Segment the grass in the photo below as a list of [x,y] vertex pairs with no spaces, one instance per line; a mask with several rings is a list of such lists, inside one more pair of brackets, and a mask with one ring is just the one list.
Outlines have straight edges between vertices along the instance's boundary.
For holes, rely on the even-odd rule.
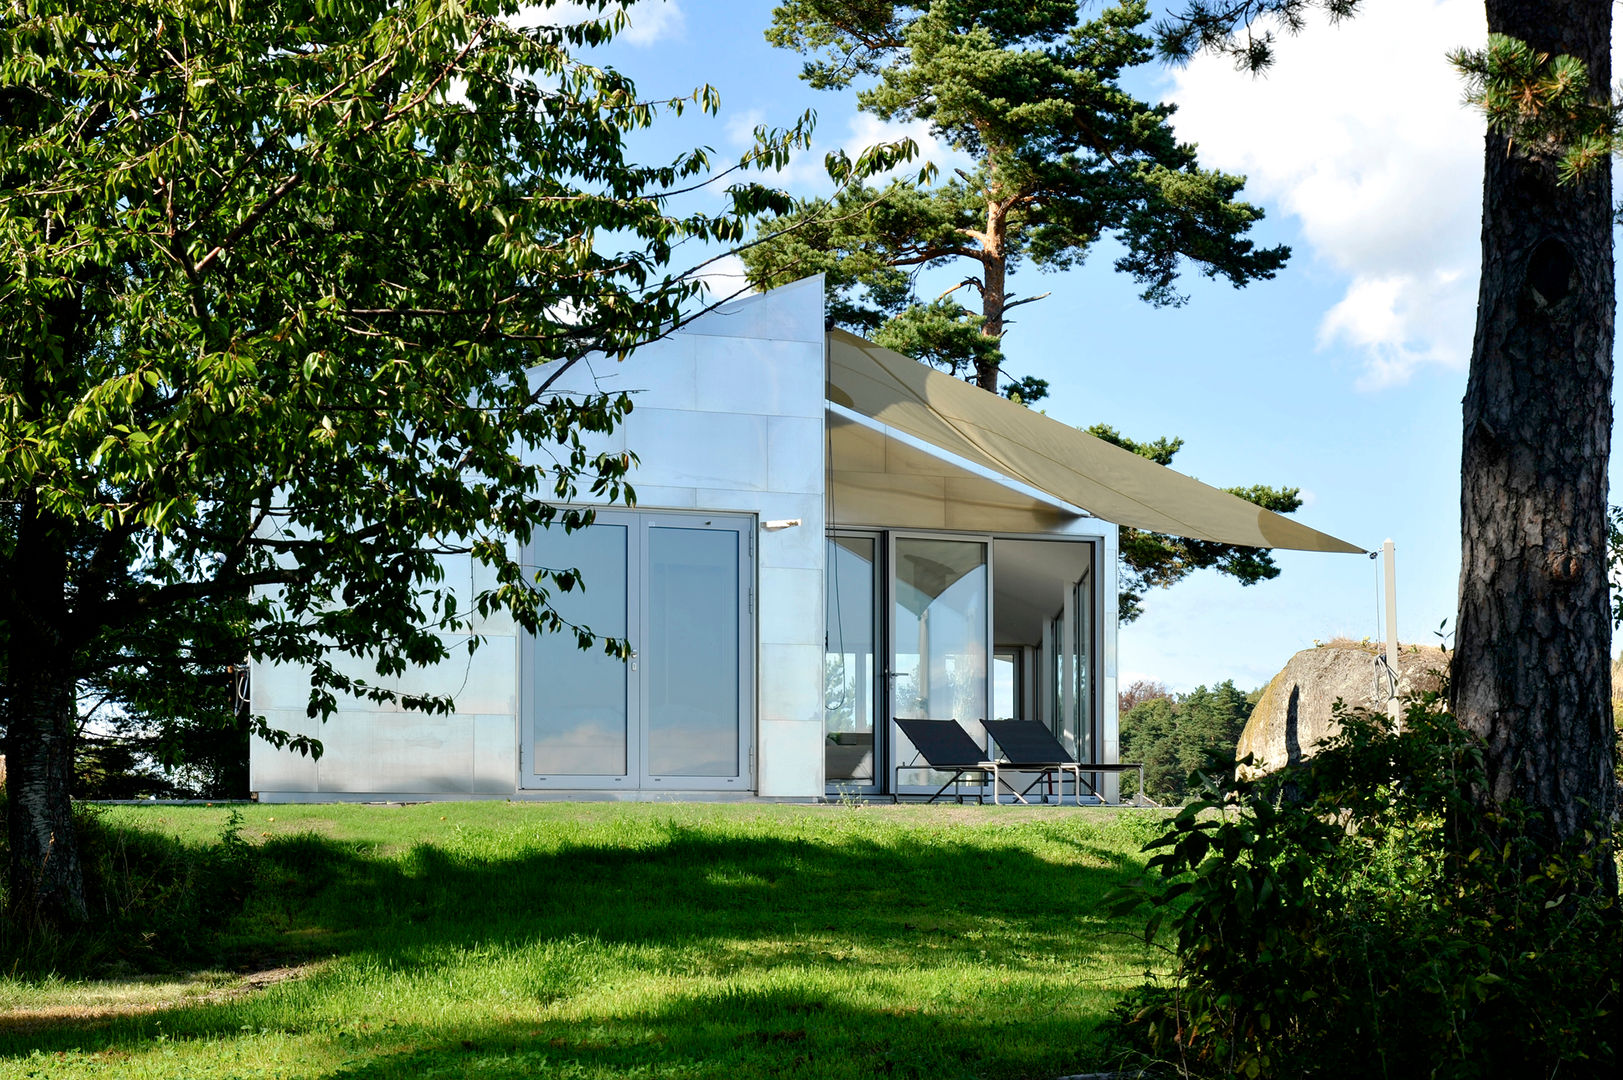
[[[1140,847],[1161,819],[1145,812],[1045,808],[465,803],[406,806],[258,806],[246,808],[241,833],[258,848],[247,910],[211,945],[217,971],[165,971],[100,980],[0,979],[0,1078],[330,1078],[529,1077],[584,1078],[1053,1077],[1100,1068],[1094,1028],[1152,961],[1130,920],[1110,920],[1101,898],[1141,869]],[[227,811],[203,806],[110,809],[101,821],[112,832],[158,832],[195,847],[218,842]]]

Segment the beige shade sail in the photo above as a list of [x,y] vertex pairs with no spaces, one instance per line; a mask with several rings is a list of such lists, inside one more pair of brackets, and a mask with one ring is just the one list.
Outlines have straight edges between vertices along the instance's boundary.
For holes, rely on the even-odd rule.
[[[1109,521],[1143,530],[1202,540],[1255,547],[1353,553],[1366,550],[1200,482],[1095,437],[841,330],[828,334],[828,401]],[[836,475],[836,507],[839,502],[838,484],[855,478]]]

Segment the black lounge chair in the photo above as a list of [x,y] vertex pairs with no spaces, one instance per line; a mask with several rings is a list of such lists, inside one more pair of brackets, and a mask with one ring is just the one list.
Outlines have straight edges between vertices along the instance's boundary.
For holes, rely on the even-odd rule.
[[984,721],[984,727],[1005,757],[999,759],[998,765],[1005,770],[1038,773],[1037,777],[1019,795],[1023,797],[1047,777],[1052,785],[1054,776],[1059,775],[1061,800],[1063,796],[1063,776],[1070,773],[1077,805],[1081,805],[1081,791],[1084,784],[1101,803],[1105,802],[1102,794],[1090,780],[1083,780],[1084,775],[1138,770],[1140,778],[1139,791],[1143,790],[1144,767],[1142,763],[1079,763],[1041,722],[1031,720]]
[[912,762],[896,765],[893,775],[893,801],[899,802],[900,771],[905,768],[926,768],[940,772],[950,772],[954,775],[926,802],[934,803],[951,785],[959,802],[963,799],[959,784],[966,773],[981,774],[977,784],[977,802],[983,801],[984,775],[990,773],[993,779],[993,799],[997,803],[997,786],[1000,782],[1012,792],[1013,788],[1000,778],[998,762],[989,760],[989,754],[954,720],[898,719],[893,721],[918,752]]

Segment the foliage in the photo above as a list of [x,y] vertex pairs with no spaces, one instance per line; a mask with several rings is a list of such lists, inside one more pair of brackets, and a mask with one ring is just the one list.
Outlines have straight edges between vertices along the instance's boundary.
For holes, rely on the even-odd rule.
[[[1467,100],[1488,114],[1478,318],[1464,403],[1461,469],[1463,562],[1452,706],[1462,724],[1484,736],[1488,779],[1475,796],[1494,803],[1519,796],[1540,809],[1533,821],[1557,847],[1581,836],[1591,816],[1616,814],[1616,730],[1605,725],[1608,627],[1597,617],[1608,441],[1587,434],[1612,430],[1611,374],[1616,300],[1610,155],[1617,145],[1619,108],[1597,75],[1608,71],[1613,5],[1542,0],[1485,0],[1491,35],[1486,50],[1459,50],[1451,57],[1467,79]],[[1205,50],[1226,53],[1256,72],[1271,60],[1272,26],[1299,29],[1305,10],[1320,6],[1335,19],[1355,13],[1354,0],[1180,0],[1180,14],[1157,27],[1163,54],[1181,60]],[[1561,521],[1563,559],[1561,588],[1549,589],[1547,564],[1526,558],[1526,545],[1510,522]],[[1549,408],[1524,410],[1518,386],[1530,379]]]
[[150,7],[37,3],[9,22],[0,86],[13,106],[0,149],[7,170],[0,225],[9,257],[3,324],[5,547],[8,580],[28,574],[17,520],[24,514],[65,535],[77,594],[66,621],[88,644],[70,661],[81,675],[104,663],[138,669],[154,629],[187,629],[138,680],[151,685],[205,637],[208,655],[313,662],[313,711],[331,709],[334,690],[387,691],[353,686],[330,665],[329,652],[375,653],[383,675],[442,657],[459,614],[434,555],[465,548],[496,568],[502,586],[479,605],[511,604],[527,628],[562,628],[545,599],[570,584],[567,567],[527,574],[504,548],[505,536],[580,518],[537,502],[588,492],[624,495],[625,457],[586,452],[583,438],[611,426],[631,405],[619,396],[572,400],[549,394],[535,365],[599,350],[616,355],[666,328],[698,286],[660,274],[673,245],[687,238],[738,239],[743,215],[776,203],[765,189],[740,184],[719,216],[670,216],[663,191],[710,168],[702,151],[653,168],[627,162],[620,139],[657,115],[622,76],[574,61],[568,47],[608,37],[605,22],[515,30],[508,4],[274,4],[255,12],[175,1]]
[[[809,56],[802,77],[816,88],[845,89],[859,81],[858,108],[886,120],[918,120],[976,164],[929,188],[902,182],[804,202],[778,223],[797,227],[788,238],[756,246],[744,254],[752,282],[766,287],[821,271],[829,284],[831,321],[957,373],[969,367],[981,388],[1036,400],[1035,387],[1000,383],[1002,341],[1010,310],[1043,297],[1010,293],[1006,280],[1025,262],[1050,272],[1078,265],[1106,235],[1124,248],[1115,265],[1143,285],[1143,298],[1156,305],[1183,303],[1174,284],[1185,262],[1239,286],[1274,274],[1289,254],[1284,247],[1259,249],[1246,236],[1263,211],[1237,199],[1243,179],[1199,167],[1193,146],[1178,142],[1170,124],[1171,106],[1141,103],[1118,84],[1123,71],[1152,58],[1143,0],[1110,3],[1085,22],[1073,0],[988,5],[936,0],[878,5],[861,0],[786,0],[774,10],[769,41]],[[931,301],[916,294],[914,276],[922,268],[968,265],[964,280]],[[962,288],[978,294],[978,312],[951,298]],[[822,226],[801,228],[808,216],[822,220]]]
[[[1611,584],[1612,619],[1614,628],[1623,627],[1623,506],[1610,506],[1607,518],[1607,563],[1609,580]],[[1613,773],[1619,783],[1623,785],[1623,655],[1614,657],[1611,669],[1613,740]]]
[[1134,681],[1118,693],[1118,715],[1123,716],[1137,706],[1152,699],[1172,696],[1172,691],[1165,684],[1151,680],[1138,679]]
[[[1167,588],[1197,570],[1212,568],[1246,585],[1276,578],[1280,572],[1269,550],[1150,532],[1123,526],[1120,533],[1121,569],[1118,579],[1118,609],[1121,622],[1133,622],[1142,612],[1142,597],[1152,587]],[[1084,430],[1090,434],[1167,467],[1183,444],[1183,439],[1162,437],[1152,442],[1139,442],[1124,436],[1108,425],[1096,424]],[[1301,508],[1299,489],[1256,485],[1225,489],[1232,494],[1273,512],[1289,513]]]
[[[623,654],[627,646],[560,618],[550,599],[579,583],[573,567],[532,567],[518,561],[537,528],[578,528],[592,515],[563,505],[587,496],[629,500],[632,455],[590,449],[632,406],[626,394],[561,395],[551,388],[563,369],[594,352],[613,357],[668,331],[688,313],[702,285],[666,267],[684,243],[736,243],[763,212],[785,212],[782,194],[741,178],[807,145],[810,119],[760,139],[732,168],[719,171],[704,149],[660,165],[632,161],[629,135],[689,106],[715,112],[708,87],[688,98],[649,102],[619,73],[584,63],[571,50],[606,41],[625,18],[529,9],[520,28],[517,0],[25,0],[0,22],[0,644],[13,782],[40,791],[70,765],[75,702],[111,696],[117,713],[142,730],[172,731],[174,721],[229,727],[238,721],[201,689],[247,659],[306,665],[311,717],[331,715],[341,694],[444,712],[445,696],[397,695],[392,676],[478,646],[440,556],[470,552],[493,584],[472,599],[478,613],[507,608],[524,631],[573,633],[581,645]],[[24,851],[16,836],[53,837],[67,823],[66,790],[12,802],[14,856],[45,865],[40,851]],[[842,181],[857,184],[911,151],[882,145],[855,162],[839,157]],[[682,212],[681,192],[736,173],[715,212]],[[72,909],[71,837],[61,837],[49,892]],[[290,734],[255,716],[252,730],[276,744],[317,752],[309,734]],[[370,660],[377,677],[356,679],[352,657]]]
[[1200,52],[1214,52],[1229,56],[1238,68],[1260,73],[1272,64],[1277,37],[1274,25],[1292,35],[1305,27],[1308,13],[1315,8],[1324,10],[1332,23],[1356,14],[1361,0],[1186,0],[1180,11],[1159,21],[1154,28],[1158,52],[1169,63],[1186,63]]
[[[1211,756],[1232,757],[1254,704],[1250,697],[1237,689],[1231,679],[1209,688],[1201,686],[1186,694],[1149,696],[1120,715],[1121,760],[1145,763],[1145,794],[1163,804],[1179,804],[1199,789],[1190,787],[1190,778]],[[1137,773],[1122,773],[1122,797],[1137,793]]]
[[[239,810],[226,811],[216,833],[207,844],[191,844],[161,833],[120,827],[107,807],[83,802],[75,804],[75,820],[85,872],[89,924],[69,934],[46,928],[30,931],[9,919],[0,924],[0,964],[13,973],[66,975],[78,972],[165,972],[195,964],[218,962],[214,941],[243,911],[257,884],[257,852],[242,836],[243,819]],[[0,858],[5,856],[5,834],[0,831]],[[6,899],[6,886],[0,882],[0,904]]]
[[1612,1076],[1616,1066],[1616,1013],[1623,963],[1623,927],[1616,895],[1601,888],[1600,863],[1612,856],[1598,831],[1554,850],[1534,840],[1525,808],[1484,811],[1467,793],[1484,778],[1481,744],[1443,711],[1437,693],[1409,705],[1399,735],[1381,715],[1343,714],[1340,731],[1301,771],[1238,783],[1227,769],[1204,774],[1205,789],[1151,845],[1150,874],[1124,904],[1150,903],[1147,935],[1170,929],[1177,963],[1168,983],[1143,987],[1117,1011],[1114,1036],[1128,1054],[1159,1062],[1184,1076],[1242,1077],[1493,1076]]
[[1579,58],[1568,55],[1551,56],[1512,36],[1490,33],[1487,46],[1480,50],[1458,49],[1449,58],[1467,81],[1466,101],[1483,111],[1491,127],[1505,133],[1526,151],[1558,158],[1558,174],[1563,182],[1574,182],[1618,151],[1619,107],[1609,100],[1604,88],[1594,88],[1588,67]]
[[[1188,262],[1237,286],[1274,275],[1289,254],[1285,247],[1258,249],[1246,236],[1262,210],[1237,200],[1243,179],[1200,168],[1193,147],[1175,140],[1170,106],[1141,103],[1118,84],[1124,70],[1152,59],[1147,6],[1138,0],[1106,5],[1086,21],[1075,2],[971,5],[944,0],[878,5],[852,0],[790,0],[775,9],[769,40],[810,56],[802,76],[815,87],[844,89],[861,80],[858,107],[881,118],[927,121],[933,133],[977,163],[932,187],[899,181],[803,202],[767,227],[784,233],[743,253],[752,283],[767,287],[821,271],[829,289],[828,319],[892,349],[1030,406],[1048,395],[1046,380],[1007,375],[1003,344],[1011,310],[1047,295],[1016,295],[1008,279],[1025,264],[1053,272],[1079,265],[1105,236],[1125,249],[1115,266],[1144,285],[1143,298],[1153,304],[1182,304],[1175,281]],[[1248,584],[1278,575],[1267,552],[1125,529],[1122,537],[1121,618],[1136,619],[1145,590],[1169,585],[1197,569],[1214,568]],[[921,269],[967,267],[963,280],[933,299],[916,292]],[[1300,505],[1294,490],[1256,486],[1235,492],[1269,509],[1290,512]],[[1090,432],[1166,464],[1180,443],[1135,444],[1101,425]],[[970,291],[978,295],[978,311],[956,300]]]
[[[84,982],[69,978],[24,979],[0,967],[0,1077],[40,1070],[56,1080],[156,1077],[410,1080],[453,1077],[682,1080],[1058,1076],[1091,1071],[1099,1058],[1094,1030],[1149,957],[1128,919],[1108,916],[1102,899],[1140,870],[1154,815],[1093,809],[725,804],[553,804],[486,802],[402,806],[258,805],[239,808],[257,862],[251,894],[239,920],[201,932],[218,974]],[[101,818],[108,829],[201,852],[217,845],[226,808],[113,807]],[[990,874],[1009,887],[970,887]]]

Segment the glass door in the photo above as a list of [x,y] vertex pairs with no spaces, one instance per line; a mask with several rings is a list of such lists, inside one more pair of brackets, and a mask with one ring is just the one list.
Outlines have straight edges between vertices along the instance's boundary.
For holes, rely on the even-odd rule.
[[[892,534],[891,569],[889,704],[892,717],[957,721],[984,745],[984,730],[980,725],[989,713],[988,664],[991,647],[988,544],[983,541]],[[933,773],[926,769],[903,769],[898,782],[903,789],[928,784]],[[899,731],[893,731],[897,764],[909,763],[915,756],[914,748]]]
[[878,653],[880,540],[875,534],[829,536],[827,540],[825,614],[825,786],[830,792],[874,793],[883,774],[883,740],[875,740],[875,717],[879,711],[878,678],[882,658]]
[[[600,645],[580,650],[576,634],[566,627],[556,632],[524,636],[527,733],[524,748],[524,787],[635,788],[641,772],[638,710],[641,696],[631,692],[628,676],[637,663],[606,654]],[[553,589],[548,601],[567,623],[606,638],[634,638],[629,629],[640,621],[640,593],[632,587],[628,568],[640,541],[635,521],[601,514],[595,524],[568,534],[559,527],[536,531],[526,560],[532,569],[580,570],[578,585],[568,592]]]
[[753,579],[747,555],[753,535],[752,519],[678,515],[639,515],[644,529],[643,626],[640,672],[643,707],[642,785],[676,790],[748,788],[749,703],[754,702],[747,657],[753,655]]
[[[735,515],[661,514],[603,511],[592,526],[573,532],[540,530],[530,544],[527,561],[540,568],[580,570],[579,585],[568,593],[554,589],[549,600],[569,625],[559,632],[525,637],[523,788],[650,790],[747,790],[752,786],[753,682],[753,518]],[[597,636],[628,639],[632,652],[626,662],[604,653],[600,646],[581,651],[571,626],[589,630]]]
[[1046,674],[1041,711],[1054,735],[1078,761],[1091,761],[1097,751],[1094,739],[1094,696],[1091,676],[1093,653],[1092,645],[1093,607],[1090,575],[1084,574],[1083,578],[1067,587],[1062,606],[1045,627],[1042,648]]

